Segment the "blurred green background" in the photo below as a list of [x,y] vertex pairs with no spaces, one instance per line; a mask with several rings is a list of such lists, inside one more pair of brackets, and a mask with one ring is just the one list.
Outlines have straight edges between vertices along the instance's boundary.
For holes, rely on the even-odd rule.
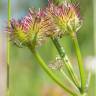
[[[10,89],[10,96],[67,96],[67,94],[57,85],[53,82],[50,78],[42,69],[34,58],[30,51],[26,48],[19,48],[14,45],[11,42],[10,51],[10,85],[9,83]],[[78,38],[81,50],[84,60],[85,61],[87,57],[95,55],[94,54],[93,33],[93,9],[92,0],[79,0],[80,3],[81,13],[82,16],[84,21],[83,24],[82,28],[79,30],[78,34]],[[11,0],[11,18],[14,18],[19,19],[26,15],[28,11],[29,8],[33,7],[37,8],[35,9],[41,8],[47,5],[47,0]],[[38,49],[38,50],[42,57],[48,65],[52,60],[54,60],[57,55],[58,55],[57,51],[52,43],[50,39],[49,38],[48,42],[39,48]],[[78,75],[78,70],[73,47],[71,39],[69,37],[65,37],[61,39],[61,42],[65,49],[73,64],[75,62],[73,65]],[[0,14],[3,19],[2,22],[6,25],[6,23],[4,23],[6,21],[7,15],[7,10],[6,12],[7,7],[6,8],[5,4],[7,5],[7,0],[0,0],[0,10],[2,14]],[[88,96],[95,96],[94,93],[94,71],[92,71],[92,77],[90,87],[88,91]],[[55,72],[63,81],[64,77],[62,77],[60,73],[56,72]],[[85,66],[86,72],[90,71],[87,67],[90,63],[86,65]],[[67,85],[66,80],[64,80],[64,84]],[[70,85],[69,86],[70,88]]]

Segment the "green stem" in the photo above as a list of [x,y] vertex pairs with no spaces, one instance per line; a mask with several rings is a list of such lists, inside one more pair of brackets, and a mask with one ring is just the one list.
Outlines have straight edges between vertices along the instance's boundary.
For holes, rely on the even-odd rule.
[[85,74],[84,69],[83,62],[80,50],[77,38],[76,33],[73,32],[71,35],[71,37],[73,41],[74,47],[75,49],[78,62],[79,69],[81,80],[81,92],[83,93],[85,89],[86,80],[85,79]]
[[52,40],[57,50],[65,65],[68,71],[69,75],[70,75],[72,80],[79,90],[80,86],[80,84],[78,80],[77,76],[74,71],[72,66],[71,65],[70,61],[69,61],[68,57],[65,52],[64,49],[60,44],[58,39],[56,38],[53,39],[52,37]]
[[8,0],[8,26],[10,26],[10,22],[11,12],[11,2],[12,1]]
[[[9,53],[10,47],[10,45],[8,41],[7,46],[8,46],[7,51],[7,96],[9,96],[9,55],[10,51]],[[10,23],[11,11],[11,0],[8,0],[8,27],[10,27]],[[8,36],[7,39],[9,42],[9,38]]]
[[70,90],[66,87],[64,85],[57,77],[57,76],[53,74],[53,73],[48,67],[45,62],[44,62],[39,54],[34,50],[33,50],[29,47],[31,50],[31,51],[36,59],[39,63],[40,65],[49,76],[60,86],[66,91],[73,96],[78,96],[78,95]]
[[[9,41],[8,43],[7,56],[7,63],[8,61],[7,66],[7,86],[9,92],[9,49],[10,51],[9,46]],[[8,28],[10,26],[10,22],[11,12],[11,2],[12,1],[8,0]]]
[[[93,38],[94,46],[93,44],[94,48],[94,58],[96,55],[96,0],[93,0],[93,21],[94,25],[93,27],[94,29],[93,34]],[[94,83],[93,81],[94,86],[93,91],[94,89],[94,96],[96,96],[96,70],[95,70]]]
[[96,56],[96,25],[95,27],[96,21],[96,0],[93,0],[93,12],[94,10],[93,15],[93,19],[94,27],[93,25],[94,29],[93,36],[94,48],[94,56]]
[[76,86],[73,82],[67,75],[61,67],[60,71],[69,83],[79,92],[78,88]]
[[89,72],[88,75],[86,82],[86,89],[88,92],[88,89],[90,84],[91,76],[91,72]]

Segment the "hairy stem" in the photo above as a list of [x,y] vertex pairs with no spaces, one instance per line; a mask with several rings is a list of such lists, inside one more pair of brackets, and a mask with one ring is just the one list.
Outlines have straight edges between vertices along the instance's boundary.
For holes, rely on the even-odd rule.
[[80,86],[80,84],[76,74],[75,73],[69,59],[68,58],[68,57],[65,52],[64,49],[60,44],[58,39],[56,38],[53,39],[52,37],[52,40],[57,50],[65,65],[72,80],[79,90]]
[[38,53],[39,52],[37,52],[31,48],[29,47],[31,50],[31,51],[36,59],[40,65],[49,76],[60,86],[66,91],[73,96],[78,96],[78,95],[70,90],[65,86],[64,85],[62,82],[62,80],[61,82],[55,74],[54,76],[54,74],[48,67],[41,57]]
[[76,33],[73,32],[71,35],[71,37],[73,41],[74,47],[76,54],[78,62],[79,69],[81,80],[81,92],[83,93],[84,92],[86,83],[85,74],[83,63],[83,62],[80,50],[77,38]]

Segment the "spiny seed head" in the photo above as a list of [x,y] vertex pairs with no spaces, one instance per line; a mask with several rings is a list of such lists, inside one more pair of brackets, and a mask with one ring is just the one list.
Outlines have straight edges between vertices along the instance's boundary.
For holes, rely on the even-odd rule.
[[51,22],[55,23],[55,26],[58,27],[58,31],[61,32],[63,33],[61,34],[69,34],[71,32],[77,32],[80,28],[82,24],[82,18],[81,20],[79,9],[78,4],[75,4],[67,2],[66,1],[61,4],[56,6],[57,5],[53,4],[52,0],[49,0],[49,3],[47,9],[46,7],[46,12],[47,16],[51,18],[51,20],[50,18]]
[[47,37],[53,34],[54,30],[54,28],[55,27],[51,26],[51,21],[50,23],[49,19],[45,14],[43,10],[39,10],[37,13],[33,8],[33,10],[29,9],[29,11],[28,15],[21,19],[22,20],[18,20],[12,19],[10,22],[10,27],[8,27],[8,30],[10,34],[11,38],[14,42],[18,42],[19,44],[26,45],[29,43],[34,46],[37,45],[41,45],[43,41],[46,41]]

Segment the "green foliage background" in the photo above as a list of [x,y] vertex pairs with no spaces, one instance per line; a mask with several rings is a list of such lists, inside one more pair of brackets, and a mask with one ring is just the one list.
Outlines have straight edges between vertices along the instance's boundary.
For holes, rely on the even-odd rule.
[[[14,45],[11,42],[10,51],[10,89],[11,89],[10,93],[11,95],[9,96],[61,96],[59,95],[57,94],[53,95],[54,91],[47,91],[49,92],[48,95],[45,89],[50,90],[50,87],[47,86],[53,86],[53,88],[57,86],[50,78],[50,77],[46,75],[46,74],[41,68],[37,62],[32,55],[30,51],[26,48],[19,48]],[[93,9],[92,0],[79,0],[80,4],[81,12],[81,14],[84,20],[84,23],[82,27],[77,34],[78,34],[78,38],[82,54],[84,58],[84,59],[88,56],[93,56],[94,53],[93,48]],[[47,0],[11,0],[11,17],[14,18],[18,19],[26,15],[30,7],[35,7],[36,9],[44,7],[47,5]],[[54,60],[58,53],[51,41],[49,38],[48,42],[39,48],[38,49],[42,57],[48,65],[50,62],[50,61]],[[71,61],[73,62],[75,57],[74,50],[73,48],[71,39],[69,37],[65,37],[61,39],[61,42],[64,47],[65,47],[66,51],[71,59],[72,59]],[[0,5],[3,5],[1,6],[0,7],[0,11],[2,12],[2,16],[4,16],[8,13],[6,12],[4,13],[5,8],[4,7],[6,3],[7,5],[7,0],[2,1],[0,0]],[[92,75],[93,77],[92,77],[88,96],[94,96],[94,88],[93,88],[94,75]],[[77,70],[74,70],[78,73],[77,67],[75,69]],[[59,77],[63,80],[64,78],[61,76]],[[45,91],[46,95],[42,95]],[[61,75],[60,72],[58,76]],[[63,82],[66,84],[66,81]],[[75,66],[75,64],[72,65]],[[64,95],[60,95],[62,96]],[[64,96],[66,96],[65,94]]]

